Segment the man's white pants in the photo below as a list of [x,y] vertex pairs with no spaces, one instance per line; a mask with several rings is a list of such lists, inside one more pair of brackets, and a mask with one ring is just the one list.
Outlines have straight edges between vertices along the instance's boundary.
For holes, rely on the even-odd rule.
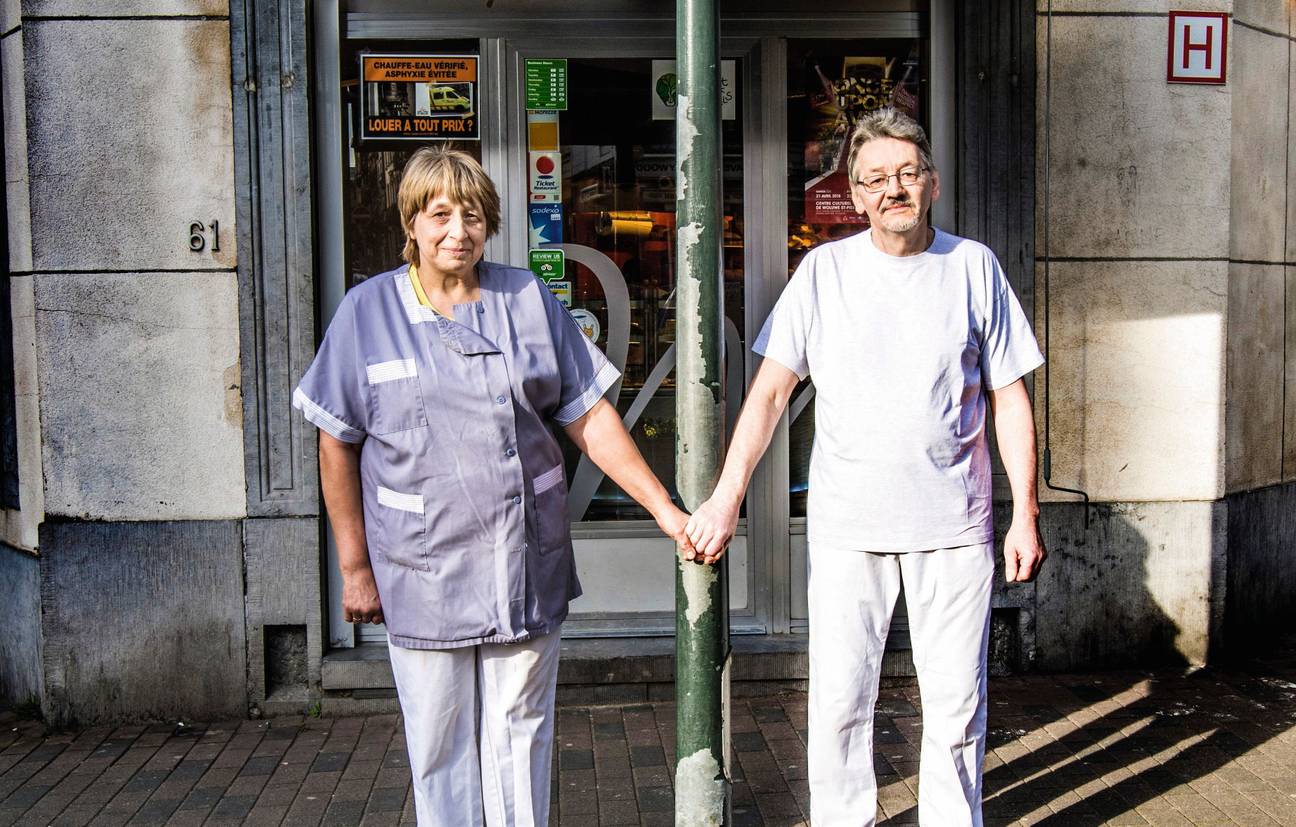
[[985,745],[987,655],[991,588],[994,569],[993,544],[887,555],[809,544],[810,675],[808,713],[808,771],[813,827],[850,827],[875,824],[877,791],[873,760],[873,720],[881,666],[892,612],[903,582],[923,714],[923,733],[919,771],[919,823],[950,827],[981,826],[981,768]]
[[427,827],[543,827],[548,818],[555,691],[561,634],[555,632],[526,642],[514,644],[485,644],[447,650],[417,650],[388,645],[405,726],[418,825]]

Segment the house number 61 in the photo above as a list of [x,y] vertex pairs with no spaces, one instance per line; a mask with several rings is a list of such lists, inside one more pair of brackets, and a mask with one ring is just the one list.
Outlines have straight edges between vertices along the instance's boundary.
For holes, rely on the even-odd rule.
[[210,229],[211,237],[211,252],[220,252],[220,232],[218,220],[211,220],[209,229],[201,222],[192,222],[189,226],[189,249],[194,252],[201,252],[207,245],[207,233]]

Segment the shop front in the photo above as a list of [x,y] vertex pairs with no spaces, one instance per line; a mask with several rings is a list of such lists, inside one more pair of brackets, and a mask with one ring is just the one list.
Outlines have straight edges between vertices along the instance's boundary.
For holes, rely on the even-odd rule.
[[[569,308],[584,330],[622,371],[622,381],[609,392],[632,436],[655,472],[674,494],[675,172],[674,10],[643,12],[643,4],[528,4],[524,14],[482,5],[342,3],[336,16],[316,10],[316,95],[333,95],[339,116],[333,123],[317,120],[316,176],[341,183],[319,191],[318,235],[335,255],[322,254],[318,286],[324,324],[347,288],[397,265],[403,240],[394,203],[402,166],[415,148],[444,141],[477,157],[498,185],[504,204],[503,230],[488,246],[487,259],[531,267]],[[864,229],[850,205],[844,150],[850,126],[864,113],[889,104],[911,113],[933,130],[936,146],[947,148],[952,92],[930,31],[942,9],[892,3],[865,10],[805,15],[726,7],[722,19],[723,246],[727,414],[732,424],[754,365],[748,346],[802,255],[815,244]],[[649,516],[568,444],[566,471],[578,569],[585,590],[563,630],[567,637],[661,636],[674,631],[673,543],[661,536]],[[813,422],[813,385],[801,387],[744,504],[739,530],[727,557],[732,633],[754,635],[805,632],[805,489]],[[383,628],[343,622],[332,553],[328,640],[334,648],[386,641]],[[893,644],[907,647],[901,616]]]
[[[534,268],[623,374],[612,400],[654,472],[674,492],[675,83],[673,13],[643,12],[643,4],[606,4],[580,12],[568,4],[528,4],[525,14],[462,3],[460,8],[355,2],[338,9],[336,38],[316,40],[315,64],[336,67],[341,131],[315,137],[322,149],[316,157],[319,179],[341,179],[338,204],[320,204],[320,216],[341,216],[341,226],[319,233],[340,240],[335,266],[319,272],[324,321],[346,288],[397,265],[403,240],[395,210],[400,171],[413,150],[434,140],[447,142],[479,158],[503,194],[505,221],[486,258]],[[905,109],[933,129],[939,147],[953,93],[933,68],[930,27],[937,10],[907,6],[805,16],[726,7],[722,21],[723,268],[727,414],[732,424],[753,366],[748,344],[807,248],[864,228],[850,205],[844,143],[855,117],[886,104]],[[642,510],[568,444],[569,505],[583,591],[563,632],[569,636],[668,635],[674,628],[674,548]],[[733,634],[794,633],[805,630],[805,484],[813,426],[814,390],[801,387],[749,494],[727,565]],[[384,629],[342,622],[336,588],[329,588],[329,641],[333,648],[385,642]]]

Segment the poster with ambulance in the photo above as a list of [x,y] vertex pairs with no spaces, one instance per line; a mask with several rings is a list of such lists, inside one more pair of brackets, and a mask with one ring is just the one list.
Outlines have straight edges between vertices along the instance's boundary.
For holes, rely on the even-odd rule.
[[367,140],[431,141],[436,140],[479,140],[478,83],[478,57],[473,55],[382,54],[362,53],[360,57],[362,82],[360,139]]

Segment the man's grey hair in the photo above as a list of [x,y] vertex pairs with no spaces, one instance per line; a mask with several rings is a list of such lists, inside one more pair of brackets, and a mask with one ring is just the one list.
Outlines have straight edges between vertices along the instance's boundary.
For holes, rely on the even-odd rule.
[[891,107],[885,107],[874,111],[863,117],[856,125],[851,135],[848,156],[848,174],[854,176],[854,165],[859,152],[863,145],[870,141],[883,138],[890,138],[910,142],[918,148],[922,165],[929,169],[935,170],[931,147],[924,129],[911,117]]

